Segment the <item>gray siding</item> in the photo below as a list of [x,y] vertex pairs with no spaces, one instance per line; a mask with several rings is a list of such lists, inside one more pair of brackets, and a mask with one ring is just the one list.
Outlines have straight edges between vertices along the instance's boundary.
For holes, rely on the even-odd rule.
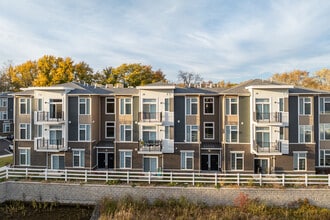
[[298,143],[298,97],[294,96],[290,96],[289,99],[289,142],[292,143]]
[[240,98],[239,96],[239,142],[242,143],[249,143],[250,141],[250,111],[249,113],[250,105],[250,97],[245,97],[241,96]]
[[133,141],[138,141],[139,137],[139,125],[134,122],[137,122],[139,119],[139,97],[133,97]]
[[315,155],[315,166],[318,166],[319,156],[318,152],[319,149],[319,116],[319,109],[318,96],[315,96],[314,99],[314,127],[313,125],[314,131],[315,148],[315,152],[317,152]]
[[13,98],[8,98],[8,118],[9,120],[13,120]]
[[69,123],[69,133],[68,137],[70,141],[77,141],[78,139],[78,97],[69,97],[68,100],[68,112],[69,116],[68,120],[72,123]]
[[[177,142],[184,142],[185,138],[185,97],[183,96],[175,96],[174,99],[174,118],[175,130],[174,141]],[[180,123],[177,122],[180,121]]]

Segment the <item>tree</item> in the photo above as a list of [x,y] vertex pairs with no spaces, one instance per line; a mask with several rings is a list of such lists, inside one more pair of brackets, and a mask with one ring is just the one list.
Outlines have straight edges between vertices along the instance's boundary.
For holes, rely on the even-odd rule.
[[200,83],[203,79],[200,74],[189,72],[185,72],[180,70],[178,74],[178,80],[182,82],[185,86],[192,86],[190,85],[195,84]]
[[280,74],[278,73],[274,74],[271,78],[272,80],[289,84],[301,86],[302,85],[304,80],[309,77],[309,72],[305,71],[298,70],[294,70],[290,72],[285,72]]
[[80,62],[74,65],[73,66],[74,79],[77,81],[82,81],[86,83],[91,84],[94,80],[95,78],[93,74],[93,70],[87,63],[83,62]]
[[9,63],[4,63],[3,67],[0,70],[0,92],[11,91],[13,88],[11,81],[11,78],[9,74],[9,68],[11,68],[11,62],[7,62]]
[[320,89],[325,89],[329,90],[330,88],[330,70],[326,68],[324,68],[320,70],[315,72],[314,74],[317,82],[319,83],[320,87]]
[[153,71],[151,66],[149,65],[143,65],[139,63],[136,63],[132,64],[123,64],[115,68],[111,68],[109,67],[103,70],[102,72],[106,77],[106,83],[111,84],[115,84],[120,83],[124,84],[125,87],[129,86],[133,86],[133,87],[137,86],[144,85],[161,81],[166,81],[165,76],[161,70]]

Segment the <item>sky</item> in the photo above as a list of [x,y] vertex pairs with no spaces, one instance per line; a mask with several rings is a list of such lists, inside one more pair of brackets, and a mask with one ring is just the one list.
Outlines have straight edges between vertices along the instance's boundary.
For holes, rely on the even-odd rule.
[[124,63],[139,63],[152,66],[154,70],[161,69],[169,81],[177,82],[178,71],[198,73],[205,80],[239,82],[254,78],[267,79],[273,74],[298,69],[312,73],[323,68],[330,68],[330,0],[276,0],[272,1],[262,0],[158,0],[46,0],[0,0],[0,65],[11,62],[15,65],[40,58],[44,55],[53,55],[59,57],[71,57],[75,63],[84,61],[96,72],[108,67],[117,67]]

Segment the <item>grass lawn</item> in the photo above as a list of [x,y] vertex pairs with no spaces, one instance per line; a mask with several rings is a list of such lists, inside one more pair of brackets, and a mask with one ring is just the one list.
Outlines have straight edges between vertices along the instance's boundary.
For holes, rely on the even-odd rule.
[[12,163],[13,161],[13,156],[7,156],[9,157],[4,157],[0,158],[0,167],[2,167]]

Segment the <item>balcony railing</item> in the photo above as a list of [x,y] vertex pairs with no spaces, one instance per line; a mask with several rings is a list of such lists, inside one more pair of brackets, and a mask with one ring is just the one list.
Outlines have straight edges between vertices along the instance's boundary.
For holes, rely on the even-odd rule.
[[139,151],[144,153],[145,152],[162,152],[162,141],[160,140],[151,140],[144,142],[145,141],[141,141],[139,147]]
[[254,150],[259,153],[281,153],[281,143],[280,141],[276,142],[264,142],[254,141]]
[[35,121],[38,122],[50,122],[48,121],[55,122],[63,122],[64,120],[64,112],[50,112],[40,111],[36,111],[35,114]]
[[288,113],[286,112],[273,112],[269,113],[259,112],[254,112],[254,121],[261,122],[269,123],[274,122],[278,123],[287,122],[288,120]]
[[64,150],[64,138],[54,139],[36,138],[35,141],[35,148],[36,150],[47,151],[59,151]]
[[160,112],[139,112],[139,121],[144,122],[161,122],[162,120],[162,113]]

